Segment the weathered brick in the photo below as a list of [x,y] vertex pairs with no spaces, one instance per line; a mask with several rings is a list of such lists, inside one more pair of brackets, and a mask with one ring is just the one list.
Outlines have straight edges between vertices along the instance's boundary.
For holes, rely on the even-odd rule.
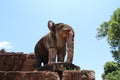
[[26,77],[27,80],[59,80],[59,77],[57,73],[56,72],[52,72],[40,71],[35,72],[31,71],[33,72],[27,72],[25,77]]
[[6,54],[0,54],[0,71],[2,71],[4,67],[5,60]]
[[80,70],[67,70],[63,72],[62,76],[62,80],[82,80],[81,75],[81,74]]
[[30,71],[34,70],[35,64],[35,60],[33,59],[28,59],[26,60],[25,60],[22,66],[22,69],[20,70],[25,71]]
[[82,70],[81,72],[82,80],[95,80],[95,72],[92,70]]

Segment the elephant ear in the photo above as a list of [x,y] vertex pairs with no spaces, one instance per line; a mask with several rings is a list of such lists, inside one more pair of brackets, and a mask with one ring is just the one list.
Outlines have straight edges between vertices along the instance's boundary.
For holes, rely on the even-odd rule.
[[54,22],[50,20],[49,22],[48,20],[48,26],[49,30],[53,33],[55,33],[55,29]]

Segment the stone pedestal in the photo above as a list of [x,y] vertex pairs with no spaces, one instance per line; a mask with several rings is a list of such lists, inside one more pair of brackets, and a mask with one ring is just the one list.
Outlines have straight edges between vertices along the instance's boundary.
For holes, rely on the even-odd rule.
[[16,52],[18,53],[12,52],[4,52],[4,54],[0,52],[0,80],[95,80],[95,72],[92,70],[80,70],[80,67],[76,65],[72,64],[64,63],[56,63],[48,64],[44,66],[40,67],[36,69],[35,67],[35,63],[34,54],[25,54],[22,52]]

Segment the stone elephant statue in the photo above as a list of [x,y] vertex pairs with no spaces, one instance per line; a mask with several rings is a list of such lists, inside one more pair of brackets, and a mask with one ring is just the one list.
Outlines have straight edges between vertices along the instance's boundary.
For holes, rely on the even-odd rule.
[[65,56],[67,52],[67,58],[65,62],[68,63],[72,63],[73,59],[74,49],[74,32],[72,28],[68,25],[63,23],[58,23],[56,24],[52,21],[48,21],[48,27],[50,31],[50,32],[39,40],[35,46],[34,50],[36,62],[36,66],[38,67],[42,65],[40,64],[43,63],[45,65],[51,63],[55,63],[56,61],[59,62],[64,62]]

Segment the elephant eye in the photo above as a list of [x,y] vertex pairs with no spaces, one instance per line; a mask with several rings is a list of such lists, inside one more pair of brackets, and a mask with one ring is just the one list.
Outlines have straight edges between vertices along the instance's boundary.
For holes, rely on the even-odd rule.
[[68,31],[63,31],[64,34],[68,34]]

